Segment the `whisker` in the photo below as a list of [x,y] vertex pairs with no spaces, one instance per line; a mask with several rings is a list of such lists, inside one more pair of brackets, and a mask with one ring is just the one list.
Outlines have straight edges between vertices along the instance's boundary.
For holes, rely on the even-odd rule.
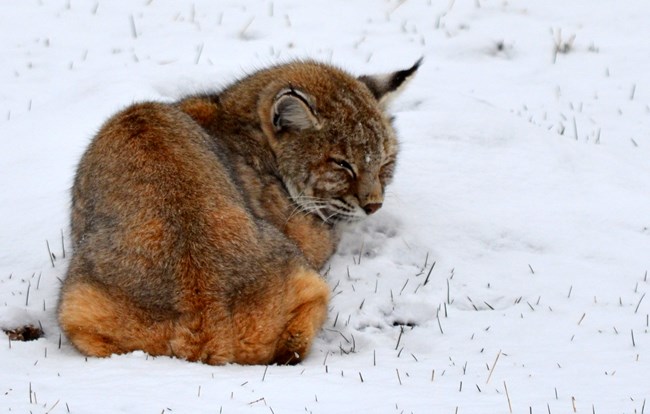
[[310,196],[304,195],[304,190],[296,196],[290,196],[292,200],[296,205],[295,207],[289,215],[285,223],[287,222],[297,214],[304,213],[305,217],[307,214],[316,213],[322,220],[324,217],[320,210],[328,206],[327,200],[319,197]]
[[298,214],[304,214],[305,216],[312,213],[316,213],[321,217],[320,210],[324,208],[328,205],[323,202],[310,202],[308,203],[297,203],[295,207],[286,220],[285,224],[292,218]]
[[294,201],[302,199],[309,200],[316,200],[325,201],[325,199],[320,197],[310,196],[304,195],[302,194],[295,197],[291,197]]
[[332,214],[323,219],[324,222],[327,223],[328,223],[328,222],[331,218],[339,215],[339,213],[335,211]]
[[287,217],[285,224],[298,215],[306,216],[309,214],[315,214],[319,217],[326,223],[334,221],[343,221],[352,222],[359,221],[366,217],[357,206],[350,203],[343,199],[337,198],[329,199],[313,196],[307,196],[303,192],[295,196],[291,196],[291,200],[296,204]]

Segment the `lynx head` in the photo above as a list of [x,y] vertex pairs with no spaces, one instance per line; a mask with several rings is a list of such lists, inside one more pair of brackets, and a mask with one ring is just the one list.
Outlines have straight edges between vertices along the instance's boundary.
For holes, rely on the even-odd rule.
[[398,143],[389,118],[384,112],[386,100],[415,73],[421,60],[408,69],[383,75],[354,77],[340,70],[327,65],[311,62],[290,63],[273,69],[273,79],[261,93],[258,105],[258,112],[264,133],[275,156],[278,171],[291,197],[301,210],[318,215],[326,222],[356,221],[374,213],[382,206],[385,186],[391,181],[396,161]]

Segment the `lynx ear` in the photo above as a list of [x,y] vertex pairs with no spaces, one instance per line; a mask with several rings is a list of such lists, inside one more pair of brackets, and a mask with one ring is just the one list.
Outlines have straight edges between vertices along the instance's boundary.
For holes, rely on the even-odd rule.
[[284,88],[276,96],[274,100],[271,113],[273,126],[276,132],[284,129],[303,130],[311,128],[320,129],[321,126],[313,103],[313,98],[306,94],[293,88]]
[[365,75],[357,78],[366,85],[377,100],[382,105],[410,79],[411,79],[423,61],[421,57],[413,66],[407,69],[386,74],[374,75]]

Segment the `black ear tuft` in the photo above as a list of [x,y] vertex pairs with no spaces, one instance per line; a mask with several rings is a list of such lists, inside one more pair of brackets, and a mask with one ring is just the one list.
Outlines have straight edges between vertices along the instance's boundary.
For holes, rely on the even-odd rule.
[[368,87],[375,98],[381,103],[385,102],[388,97],[395,92],[413,76],[420,66],[423,61],[423,57],[421,57],[410,68],[386,74],[376,75],[368,75],[360,76],[358,79]]
[[275,97],[272,110],[272,123],[275,130],[279,131],[283,129],[287,129],[302,130],[310,128],[319,128],[320,124],[314,107],[313,100],[310,96],[291,87],[281,90]]

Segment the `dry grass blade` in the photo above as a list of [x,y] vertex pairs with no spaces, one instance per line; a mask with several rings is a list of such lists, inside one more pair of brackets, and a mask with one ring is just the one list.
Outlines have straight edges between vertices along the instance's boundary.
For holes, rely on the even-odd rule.
[[496,365],[502,352],[500,349],[499,351],[492,366],[490,370],[489,375],[486,381],[486,384],[488,384],[494,371]]
[[506,383],[504,380],[504,386],[505,392],[507,399],[509,410],[510,414],[512,414],[513,413],[512,408],[511,401]]

